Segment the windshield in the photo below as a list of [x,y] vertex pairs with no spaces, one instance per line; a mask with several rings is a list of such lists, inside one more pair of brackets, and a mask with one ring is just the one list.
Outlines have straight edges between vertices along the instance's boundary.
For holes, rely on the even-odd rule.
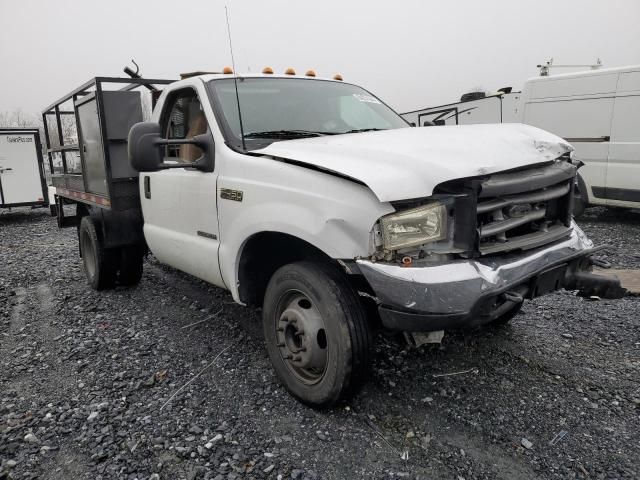
[[[290,78],[239,78],[237,84],[246,146],[248,150],[261,148],[276,141],[317,136],[401,128],[409,126],[399,115],[364,89],[350,84],[310,79]],[[221,110],[228,143],[240,149],[242,145],[234,79],[211,80],[208,85]]]

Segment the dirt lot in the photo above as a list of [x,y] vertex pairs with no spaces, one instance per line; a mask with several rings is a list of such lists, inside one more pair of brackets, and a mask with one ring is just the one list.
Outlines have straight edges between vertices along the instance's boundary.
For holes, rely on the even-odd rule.
[[[264,478],[325,479],[377,478],[470,479],[640,478],[640,297],[590,301],[564,291],[528,303],[510,327],[445,335],[444,343],[411,350],[395,340],[379,338],[371,378],[358,397],[328,412],[312,411],[293,400],[278,383],[271,370],[260,333],[259,312],[234,305],[228,294],[148,259],[140,287],[96,293],[86,286],[77,252],[75,230],[59,230],[43,210],[18,209],[0,212],[0,479],[185,479]],[[580,223],[596,242],[613,245],[606,258],[618,268],[640,268],[640,213],[592,209]]]

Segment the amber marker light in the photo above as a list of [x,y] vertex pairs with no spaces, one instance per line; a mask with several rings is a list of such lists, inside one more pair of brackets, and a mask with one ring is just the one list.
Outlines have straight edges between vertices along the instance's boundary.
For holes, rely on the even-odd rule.
[[233,74],[233,69],[231,67],[227,66],[226,65],[223,69],[223,74]]
[[295,75],[296,73],[294,68],[290,67],[286,69],[284,73],[286,74],[284,75]]
[[273,74],[274,72],[272,68],[268,66],[266,67],[264,67],[262,71],[263,74]]
[[312,69],[306,71],[305,76],[312,77],[316,77],[316,72]]
[[333,77],[334,80],[343,81],[343,79],[342,75],[338,74],[335,74]]

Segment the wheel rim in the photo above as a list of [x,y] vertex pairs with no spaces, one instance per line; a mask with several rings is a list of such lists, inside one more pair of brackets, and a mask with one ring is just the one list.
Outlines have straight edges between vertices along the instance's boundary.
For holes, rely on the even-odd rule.
[[279,301],[274,318],[274,324],[278,349],[285,364],[295,377],[304,383],[310,385],[320,382],[323,377],[327,367],[328,347],[325,325],[319,310],[307,295],[299,291],[292,290],[284,293]]
[[94,256],[93,245],[91,239],[87,233],[83,232],[81,239],[81,245],[83,261],[84,266],[88,277],[93,278],[95,274],[96,269]]

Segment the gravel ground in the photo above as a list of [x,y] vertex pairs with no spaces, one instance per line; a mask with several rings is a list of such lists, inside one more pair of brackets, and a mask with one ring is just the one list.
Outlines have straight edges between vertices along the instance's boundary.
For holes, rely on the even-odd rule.
[[[446,334],[442,344],[410,349],[393,339],[378,338],[371,379],[356,398],[327,412],[316,412],[297,403],[279,385],[271,369],[262,340],[258,312],[234,305],[228,294],[148,259],[140,287],[99,293],[89,290],[83,277],[74,229],[59,230],[44,210],[17,209],[0,212],[0,479],[194,479],[261,478],[325,479],[376,478],[473,479],[640,478],[640,297],[629,297],[615,301],[590,301],[562,291],[527,303],[510,327]],[[618,268],[640,267],[640,213],[591,209],[580,223],[596,242],[613,245],[605,258]]]

